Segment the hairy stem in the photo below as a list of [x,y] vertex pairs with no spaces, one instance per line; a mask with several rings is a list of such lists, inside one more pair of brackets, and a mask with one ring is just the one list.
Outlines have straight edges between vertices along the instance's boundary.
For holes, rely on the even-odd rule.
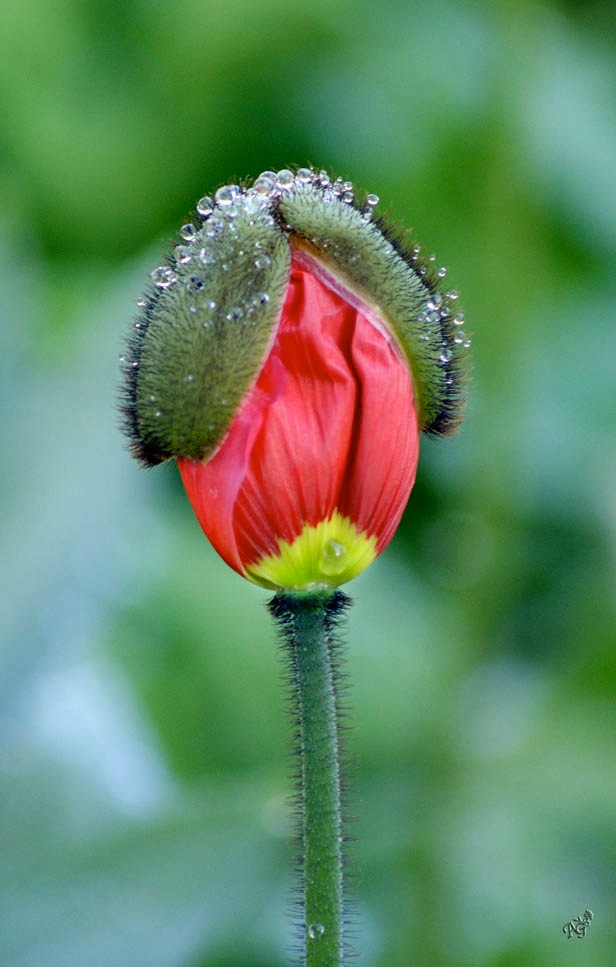
[[341,591],[317,591],[313,592],[279,592],[268,605],[279,626],[291,693],[291,709],[296,733],[299,762],[296,797],[301,876],[302,910],[300,919],[302,963],[306,967],[336,967],[343,962],[343,820],[341,808],[340,743],[340,713],[337,690],[339,680],[340,644],[336,632],[342,615],[351,602]]

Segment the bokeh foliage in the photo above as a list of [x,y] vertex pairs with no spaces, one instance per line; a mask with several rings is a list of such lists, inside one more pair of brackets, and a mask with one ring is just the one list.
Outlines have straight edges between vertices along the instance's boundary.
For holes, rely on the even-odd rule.
[[[357,772],[358,963],[371,967],[516,967],[612,963],[616,942],[616,634],[615,630],[616,468],[614,441],[616,166],[614,11],[610,3],[482,3],[320,0],[295,6],[279,0],[115,4],[106,0],[42,0],[11,5],[3,15],[0,58],[0,274],[3,413],[0,797],[0,962],[19,967],[279,967],[290,935],[284,916],[288,886],[287,729],[275,644],[261,593],[227,570],[202,538],[172,468],[140,473],[123,448],[114,407],[118,352],[144,278],[201,193],[229,180],[290,163],[324,165],[370,191],[448,265],[473,332],[475,365],[466,424],[456,440],[424,444],[417,485],[393,548],[354,584],[349,653]],[[560,926],[589,906],[596,916],[584,940],[565,940]]]

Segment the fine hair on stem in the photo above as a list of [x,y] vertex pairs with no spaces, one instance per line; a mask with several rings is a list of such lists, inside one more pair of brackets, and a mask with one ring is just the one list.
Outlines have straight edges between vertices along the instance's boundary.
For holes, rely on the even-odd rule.
[[291,917],[294,928],[294,941],[291,953],[297,967],[333,967],[348,962],[355,952],[349,942],[353,924],[353,904],[349,897],[348,845],[349,759],[344,742],[348,730],[347,679],[343,671],[345,648],[342,637],[342,622],[352,602],[341,590],[319,590],[303,592],[279,591],[267,606],[278,627],[284,679],[292,728],[293,790],[291,797],[294,837],[296,879],[291,902]]

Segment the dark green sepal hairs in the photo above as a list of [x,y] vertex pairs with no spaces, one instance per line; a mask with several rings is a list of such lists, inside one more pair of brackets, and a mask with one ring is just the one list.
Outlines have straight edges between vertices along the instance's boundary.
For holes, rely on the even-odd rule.
[[285,297],[293,249],[303,249],[354,300],[369,307],[393,333],[409,363],[413,379],[421,430],[433,435],[451,433],[461,420],[468,339],[462,328],[465,318],[456,308],[457,292],[444,290],[445,269],[435,267],[434,256],[422,259],[419,247],[408,242],[373,213],[379,198],[374,195],[358,197],[351,183],[311,168],[263,172],[252,184],[221,186],[212,198],[202,197],[190,222],[180,229],[181,242],[153,272],[123,358],[124,384],[121,407],[133,454],[147,467],[176,456],[202,461],[218,447],[239,407],[258,376],[274,338]]

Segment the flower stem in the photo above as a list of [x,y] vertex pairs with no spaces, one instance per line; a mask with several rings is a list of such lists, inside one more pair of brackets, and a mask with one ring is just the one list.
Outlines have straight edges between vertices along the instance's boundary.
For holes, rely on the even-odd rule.
[[340,717],[338,686],[340,680],[340,642],[336,633],[342,615],[351,603],[341,591],[319,591],[310,592],[278,592],[268,606],[279,626],[291,695],[291,709],[300,763],[297,775],[297,831],[301,852],[301,967],[335,967],[343,963],[343,820],[341,808]]

